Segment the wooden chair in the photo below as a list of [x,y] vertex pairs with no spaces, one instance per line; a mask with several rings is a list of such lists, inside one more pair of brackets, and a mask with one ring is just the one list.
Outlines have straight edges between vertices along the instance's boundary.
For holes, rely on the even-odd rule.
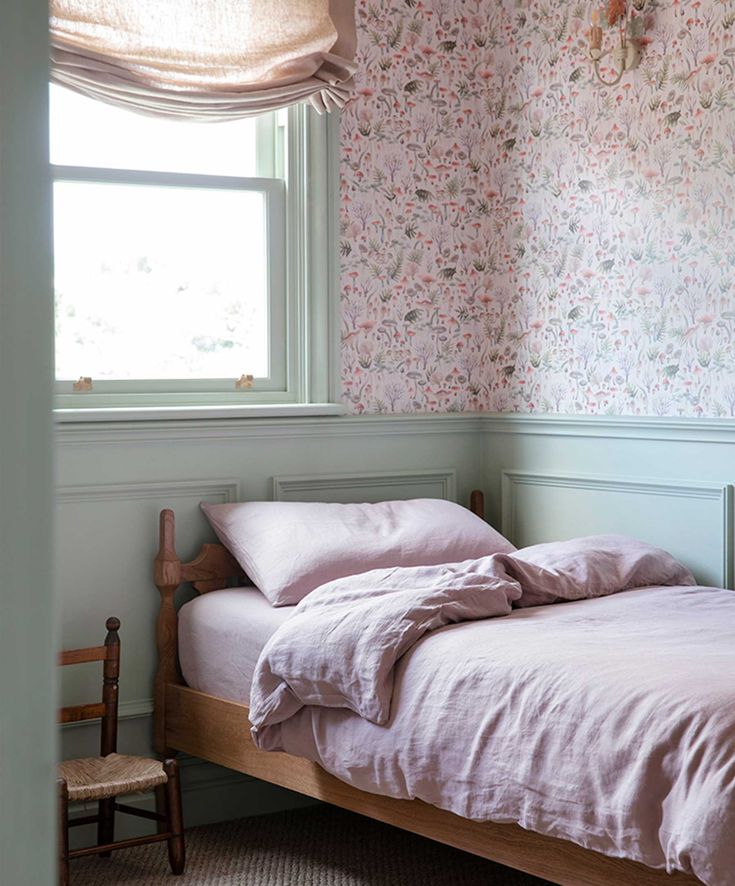
[[[103,662],[102,702],[65,707],[60,710],[60,723],[67,723],[101,718],[101,741],[100,756],[66,761],[59,764],[57,784],[59,808],[59,883],[63,886],[69,884],[69,859],[91,855],[109,856],[113,850],[167,840],[170,866],[174,874],[182,874],[186,863],[178,766],[174,758],[163,761],[117,754],[118,692],[120,645],[118,632],[120,625],[118,618],[108,618],[106,622],[107,633],[104,645],[60,652],[60,666],[99,661]],[[158,822],[158,833],[114,842],[114,822],[116,811]],[[68,827],[97,823],[97,846],[69,851]],[[156,791],[156,813],[117,803],[117,797],[151,789]],[[98,814],[68,820],[69,801],[98,801]]]

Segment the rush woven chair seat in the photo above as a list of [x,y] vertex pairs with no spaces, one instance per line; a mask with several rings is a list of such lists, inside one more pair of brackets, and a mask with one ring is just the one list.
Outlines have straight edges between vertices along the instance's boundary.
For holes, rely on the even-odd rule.
[[105,757],[86,758],[64,761],[58,766],[58,776],[66,782],[70,801],[83,801],[98,800],[133,793],[146,791],[166,783],[167,777],[161,762],[151,759],[112,753]]
[[[69,886],[69,859],[90,855],[110,856],[111,851],[154,842],[167,841],[170,866],[174,874],[184,873],[185,852],[178,767],[175,760],[169,758],[163,762],[154,759],[117,754],[118,688],[120,647],[118,618],[108,618],[106,624],[108,632],[103,646],[65,651],[60,654],[60,665],[67,665],[98,661],[103,663],[103,696],[101,702],[61,708],[59,721],[66,723],[101,718],[101,756],[63,761],[58,768],[59,826],[59,886]],[[158,833],[114,842],[114,828],[116,811],[157,822]],[[68,827],[97,823],[97,845],[69,851]],[[156,793],[156,813],[117,802],[117,797],[152,790]],[[69,819],[68,812],[69,802],[97,802],[98,813]]]

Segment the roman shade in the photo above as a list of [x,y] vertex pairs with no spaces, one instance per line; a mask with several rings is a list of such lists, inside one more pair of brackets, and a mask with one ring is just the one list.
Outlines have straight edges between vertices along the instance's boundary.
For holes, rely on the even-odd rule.
[[139,0],[50,0],[51,80],[91,97],[159,116],[222,120],[255,115],[307,100],[321,113],[344,105],[353,88],[355,42],[354,0]]

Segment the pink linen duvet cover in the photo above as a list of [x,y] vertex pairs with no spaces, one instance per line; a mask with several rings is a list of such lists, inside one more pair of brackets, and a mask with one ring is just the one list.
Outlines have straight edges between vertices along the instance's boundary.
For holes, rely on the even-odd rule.
[[[442,566],[379,570],[331,582],[310,594],[265,645],[254,676],[249,710],[256,746],[309,758],[356,788],[400,798],[418,798],[468,818],[510,822],[611,855],[635,859],[653,867],[692,872],[708,886],[730,886],[735,880],[735,592],[694,586],[691,573],[662,551],[619,537],[597,537]],[[562,605],[532,605],[558,599],[572,600]]]

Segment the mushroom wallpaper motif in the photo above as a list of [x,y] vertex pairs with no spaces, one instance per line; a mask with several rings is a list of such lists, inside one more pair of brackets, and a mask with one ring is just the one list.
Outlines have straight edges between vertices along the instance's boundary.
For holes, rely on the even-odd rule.
[[591,3],[538,0],[358,0],[358,96],[342,114],[341,255],[343,396],[350,411],[397,413],[471,411],[678,416],[735,416],[735,0],[647,0],[639,18],[641,64],[610,89],[595,82],[587,53]]

